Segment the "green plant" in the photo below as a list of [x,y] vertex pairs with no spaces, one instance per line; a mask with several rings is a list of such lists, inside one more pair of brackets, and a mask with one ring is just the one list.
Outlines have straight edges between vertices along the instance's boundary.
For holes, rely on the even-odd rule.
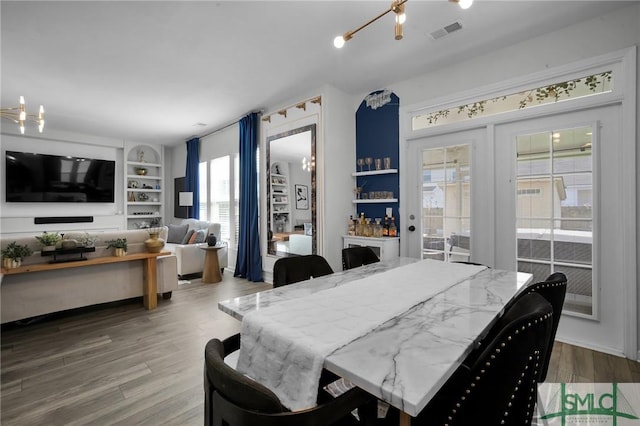
[[107,249],[114,248],[120,248],[124,250],[125,251],[127,251],[127,239],[125,238],[118,238],[114,240],[110,240],[106,241],[107,245]]
[[21,260],[28,256],[29,256],[33,253],[31,249],[26,245],[18,245],[16,241],[13,241],[6,246],[1,252],[3,258],[7,258],[17,260]]
[[85,232],[83,236],[82,236],[77,239],[81,246],[88,247],[93,247],[98,239],[97,237]]
[[57,233],[49,233],[45,231],[42,235],[38,236],[35,237],[38,242],[43,246],[47,247],[48,246],[54,246],[63,238]]

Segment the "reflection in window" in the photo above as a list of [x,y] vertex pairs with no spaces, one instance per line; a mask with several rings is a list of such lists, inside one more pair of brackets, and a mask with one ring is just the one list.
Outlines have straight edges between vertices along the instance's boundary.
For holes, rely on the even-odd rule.
[[532,273],[535,282],[542,281],[555,272],[562,272],[568,277],[568,289],[564,310],[593,315],[593,284],[592,272],[593,230],[592,131],[590,127],[580,127],[518,136],[516,140],[517,146],[517,247],[518,271]]
[[423,258],[451,261],[461,260],[468,261],[470,257],[470,163],[469,145],[461,145],[423,150],[422,217],[423,243]]

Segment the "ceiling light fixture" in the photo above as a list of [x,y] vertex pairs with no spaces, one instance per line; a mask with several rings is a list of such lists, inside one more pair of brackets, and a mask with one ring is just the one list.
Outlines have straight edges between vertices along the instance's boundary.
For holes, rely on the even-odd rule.
[[463,9],[467,9],[472,6],[473,0],[448,0],[451,2],[456,3]]
[[21,134],[24,134],[25,130],[25,122],[31,121],[37,124],[40,133],[43,133],[44,123],[44,108],[41,104],[37,115],[33,114],[28,114],[26,111],[24,97],[20,95],[19,102],[19,106],[16,107],[0,108],[0,117],[14,122],[19,125]]
[[[350,40],[356,33],[384,16],[390,12],[395,12],[395,39],[400,41],[403,37],[403,25],[406,21],[405,4],[408,0],[394,0],[388,9],[359,27],[352,31],[347,32],[341,36],[337,36],[334,40],[334,46],[337,48],[342,48],[346,42]],[[468,9],[472,4],[474,0],[449,0],[450,2],[458,4],[463,9]]]
[[409,0],[394,0],[388,9],[356,29],[348,32],[341,36],[337,36],[334,40],[334,46],[337,48],[342,48],[346,41],[350,40],[356,33],[381,18],[390,12],[394,12],[396,14],[395,33],[395,39],[400,41],[403,37],[403,30],[402,26],[406,19],[405,8],[404,4]]

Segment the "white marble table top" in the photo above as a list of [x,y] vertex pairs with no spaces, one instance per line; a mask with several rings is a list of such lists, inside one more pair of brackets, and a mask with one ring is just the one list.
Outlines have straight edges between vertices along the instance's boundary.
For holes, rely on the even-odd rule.
[[378,273],[419,261],[413,258],[397,258],[391,261],[371,264],[345,271],[338,271],[329,275],[306,281],[276,288],[220,302],[217,308],[239,320],[247,313],[259,309],[263,309],[282,301],[296,299],[324,290],[336,287]]
[[[324,367],[412,416],[418,414],[471,350],[482,334],[503,310],[505,303],[531,281],[531,275],[491,269],[487,269],[458,283],[424,302],[418,301],[414,307],[345,345],[325,358]],[[343,271],[324,277],[222,302],[218,308],[240,319],[249,312],[346,284],[369,275],[397,268],[398,280],[402,278],[402,266],[418,261],[414,259],[401,258],[387,263],[378,263],[347,271]],[[430,279],[425,270],[425,284]]]

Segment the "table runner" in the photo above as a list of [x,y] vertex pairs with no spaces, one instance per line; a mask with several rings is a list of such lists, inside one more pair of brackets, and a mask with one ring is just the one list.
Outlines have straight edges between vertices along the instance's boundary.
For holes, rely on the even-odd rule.
[[440,261],[424,260],[294,300],[286,301],[266,309],[249,313],[243,319],[241,333],[241,346],[237,369],[271,389],[280,399],[283,405],[293,411],[309,408],[316,405],[318,385],[325,358],[333,352],[374,329],[381,324],[400,315],[416,305],[485,269],[481,266],[445,263]]

